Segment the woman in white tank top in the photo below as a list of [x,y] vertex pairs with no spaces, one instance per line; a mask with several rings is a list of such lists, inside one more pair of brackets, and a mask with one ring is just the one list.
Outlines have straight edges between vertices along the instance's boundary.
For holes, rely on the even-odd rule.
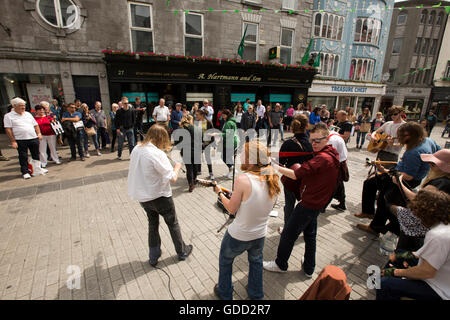
[[268,149],[257,141],[253,141],[245,144],[244,151],[241,155],[241,170],[245,173],[237,177],[231,199],[225,198],[218,185],[215,189],[229,213],[237,216],[226,231],[222,241],[219,259],[219,282],[214,289],[215,294],[221,299],[231,300],[233,295],[232,270],[233,260],[239,255],[246,251],[248,252],[249,270],[247,291],[250,299],[255,300],[264,298],[262,270],[264,240],[267,232],[267,225],[269,214],[275,203],[277,196],[280,192],[279,178],[271,166]]

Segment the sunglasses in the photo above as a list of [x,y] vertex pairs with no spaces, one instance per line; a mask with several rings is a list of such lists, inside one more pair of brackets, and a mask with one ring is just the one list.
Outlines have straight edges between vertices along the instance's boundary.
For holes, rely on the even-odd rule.
[[323,138],[311,139],[310,138],[310,142],[313,143],[319,143],[323,140],[327,138],[328,137],[321,137]]
[[400,114],[398,113],[393,113],[395,114],[391,114],[391,116],[396,116]]

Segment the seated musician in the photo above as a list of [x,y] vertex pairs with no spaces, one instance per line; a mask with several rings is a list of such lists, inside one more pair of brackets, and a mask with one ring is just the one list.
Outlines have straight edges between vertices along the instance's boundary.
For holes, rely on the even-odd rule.
[[[430,168],[428,164],[421,159],[421,154],[432,154],[441,149],[434,141],[429,138],[425,138],[425,130],[417,123],[413,122],[409,122],[402,125],[398,130],[399,143],[406,145],[406,150],[400,162],[397,164],[396,169],[402,177],[403,184],[410,189],[417,187],[428,173]],[[400,236],[400,230],[397,218],[388,210],[387,203],[402,206],[406,206],[406,198],[400,190],[397,185],[390,180],[384,180],[377,202],[377,209],[373,221],[368,225],[359,224],[356,226],[360,229],[376,235],[390,231]],[[407,241],[399,241],[399,245],[396,249],[401,249],[410,245]],[[378,164],[378,170],[387,174],[389,170]],[[391,222],[386,225],[387,219]]]
[[[386,161],[398,161],[398,157],[402,150],[402,145],[394,142],[397,135],[398,128],[405,123],[402,118],[404,111],[403,107],[393,105],[388,111],[389,114],[393,120],[385,123],[378,129],[372,133],[372,139],[376,139],[376,134],[380,134],[384,133],[388,135],[388,145],[385,149],[378,152],[377,156],[377,160]],[[368,218],[372,219],[375,213],[375,203],[377,191],[381,189],[378,182],[381,180],[375,176],[373,176],[364,181],[362,195],[362,212],[355,214],[356,217],[361,218]],[[390,168],[387,165],[386,168]]]
[[218,193],[225,208],[229,213],[236,216],[226,232],[222,241],[219,258],[219,282],[214,288],[214,292],[219,299],[232,300],[233,296],[232,270],[234,259],[244,252],[248,251],[249,271],[247,291],[250,299],[259,300],[264,297],[263,288],[263,251],[269,214],[273,208],[277,197],[281,190],[278,176],[270,164],[269,152],[265,146],[256,141],[245,143],[241,158],[241,169],[245,173],[237,177],[231,199],[226,198],[219,186],[215,186],[215,192]]

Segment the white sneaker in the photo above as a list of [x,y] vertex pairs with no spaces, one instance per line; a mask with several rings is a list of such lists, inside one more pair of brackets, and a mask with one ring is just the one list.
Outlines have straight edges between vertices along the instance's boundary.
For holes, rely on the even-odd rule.
[[48,170],[43,168],[41,168],[41,169],[44,174],[48,173]]
[[54,163],[57,165],[61,165],[62,164],[61,161],[59,161],[59,160]]
[[230,172],[226,175],[226,178],[231,179],[233,178],[233,172],[232,171]]
[[41,162],[41,168],[46,168],[47,166],[47,164],[42,164]]
[[32,176],[28,173],[26,174],[24,174],[23,177],[25,179],[30,179],[31,177]]
[[90,154],[88,153],[86,153],[85,156],[86,158],[90,158]]
[[215,179],[214,175],[212,174],[210,174],[208,179],[212,181],[216,180]]
[[101,156],[102,155],[100,151],[98,151],[97,154],[99,156]]
[[263,264],[263,268],[268,271],[273,272],[285,273],[288,271],[285,271],[279,268],[275,261],[264,261]]

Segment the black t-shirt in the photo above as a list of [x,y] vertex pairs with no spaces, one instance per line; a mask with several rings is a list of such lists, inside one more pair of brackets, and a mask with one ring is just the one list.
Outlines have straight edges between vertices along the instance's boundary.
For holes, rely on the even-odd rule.
[[339,122],[337,125],[340,129],[338,133],[342,135],[344,135],[345,132],[351,132],[353,125],[348,121],[344,121],[346,122]]
[[450,195],[450,179],[446,177],[444,177],[440,178],[434,179],[428,182],[424,187],[428,185],[431,185],[435,187],[439,190],[444,192]]
[[143,117],[145,113],[145,111],[139,110],[136,109],[139,108],[146,108],[146,105],[144,103],[136,104],[136,103],[134,104],[136,115],[136,123],[142,123],[143,121]]
[[[303,147],[303,151],[300,147],[293,139],[289,139],[284,142],[280,148],[280,152],[313,152],[313,149],[308,137],[306,134],[295,134],[295,137],[300,143]],[[289,157],[279,157],[279,163],[289,168],[296,163],[300,163],[300,164],[313,158],[313,155],[303,155],[305,156]]]

